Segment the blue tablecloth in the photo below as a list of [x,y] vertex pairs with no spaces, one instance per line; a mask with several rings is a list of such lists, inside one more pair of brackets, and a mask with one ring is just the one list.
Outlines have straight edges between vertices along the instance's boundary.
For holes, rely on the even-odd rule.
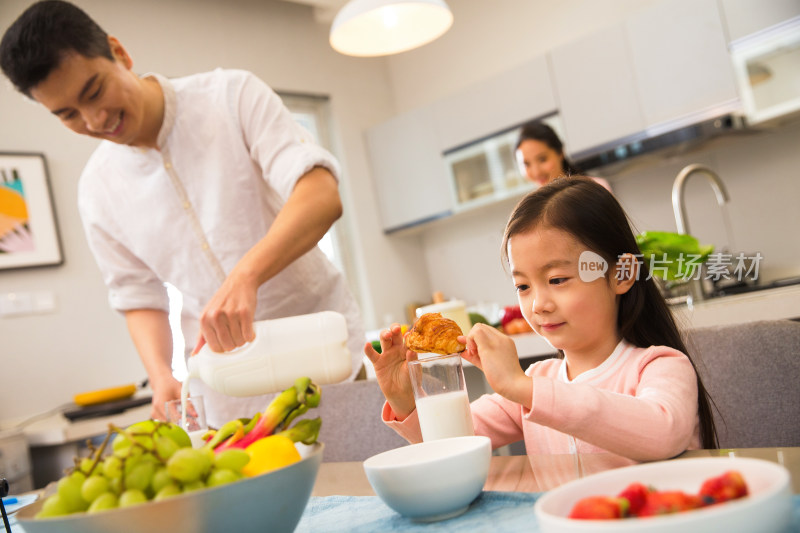
[[[365,497],[342,496],[312,497],[297,528],[295,533],[374,532],[468,532],[524,531],[532,533],[540,532],[533,510],[533,504],[543,493],[498,492],[484,492],[464,514],[445,521],[426,523],[419,523],[403,517],[389,508],[377,496]],[[793,495],[793,519],[791,532],[800,532],[800,495]]]
[[[297,528],[295,533],[327,533],[380,532],[385,533],[397,531],[410,532],[476,532],[521,531],[536,533],[540,531],[533,512],[533,504],[542,493],[496,492],[484,492],[463,515],[444,521],[428,523],[418,523],[402,517],[389,508],[377,497],[332,496],[328,497],[312,497]],[[800,495],[793,495],[793,519],[791,532],[800,532]],[[12,533],[25,533],[11,515]],[[4,529],[0,520],[0,533]]]

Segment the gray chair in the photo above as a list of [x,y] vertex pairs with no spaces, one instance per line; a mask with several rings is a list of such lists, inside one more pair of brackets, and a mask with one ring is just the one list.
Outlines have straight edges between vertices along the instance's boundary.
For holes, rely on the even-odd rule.
[[800,446],[800,322],[788,320],[776,320],[690,329],[687,333],[688,349],[692,355],[704,384],[714,403],[715,421],[721,448]]
[[323,462],[362,461],[380,452],[406,445],[407,441],[385,425],[381,419],[381,411],[385,398],[375,380],[362,380],[322,386],[321,406],[311,410],[301,418],[321,417],[322,423],[319,440],[325,444]]

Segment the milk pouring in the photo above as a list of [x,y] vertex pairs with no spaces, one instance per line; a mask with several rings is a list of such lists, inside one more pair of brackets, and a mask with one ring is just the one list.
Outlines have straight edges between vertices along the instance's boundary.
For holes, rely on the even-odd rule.
[[254,322],[255,339],[243,346],[226,353],[215,353],[206,345],[194,356],[189,358],[187,365],[188,375],[184,390],[190,378],[200,378],[213,389],[226,395],[242,397],[279,392],[293,385],[297,378],[307,376],[320,385],[344,381],[351,374],[351,355],[347,347],[348,331],[344,316],[331,310],[318,313]]

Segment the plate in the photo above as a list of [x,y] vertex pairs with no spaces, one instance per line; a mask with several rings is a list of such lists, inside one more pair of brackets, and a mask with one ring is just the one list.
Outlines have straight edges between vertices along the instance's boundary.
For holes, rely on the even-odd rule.
[[[721,533],[774,533],[786,531],[792,517],[790,474],[784,467],[776,463],[757,459],[732,457],[678,459],[642,464],[606,471],[567,483],[545,494],[535,503],[534,510],[542,531],[546,533],[578,533],[582,532],[615,533],[644,532],[649,533]],[[640,482],[662,491],[679,490],[696,494],[705,480],[722,474],[729,470],[738,470],[744,478],[750,494],[744,498],[696,510],[654,517],[611,520],[579,520],[566,518],[574,505],[583,497],[602,495],[615,496],[632,482]]]

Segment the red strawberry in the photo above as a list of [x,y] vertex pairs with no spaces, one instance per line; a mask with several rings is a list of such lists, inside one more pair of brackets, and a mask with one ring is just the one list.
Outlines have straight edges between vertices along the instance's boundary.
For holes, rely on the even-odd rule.
[[637,515],[641,517],[675,513],[699,508],[703,506],[703,499],[699,496],[687,494],[681,491],[664,491],[660,492],[655,491],[647,493],[645,505],[639,511]]
[[748,488],[741,474],[737,471],[728,471],[719,476],[706,480],[701,487],[699,494],[702,498],[710,499],[712,503],[719,503],[743,497],[748,495]]
[[577,502],[571,511],[568,517],[575,519],[615,519],[625,517],[627,509],[628,500],[606,496],[594,496],[584,498]]
[[616,496],[627,500],[629,504],[627,515],[631,516],[636,516],[645,503],[650,489],[641,483],[635,482],[632,483]]

